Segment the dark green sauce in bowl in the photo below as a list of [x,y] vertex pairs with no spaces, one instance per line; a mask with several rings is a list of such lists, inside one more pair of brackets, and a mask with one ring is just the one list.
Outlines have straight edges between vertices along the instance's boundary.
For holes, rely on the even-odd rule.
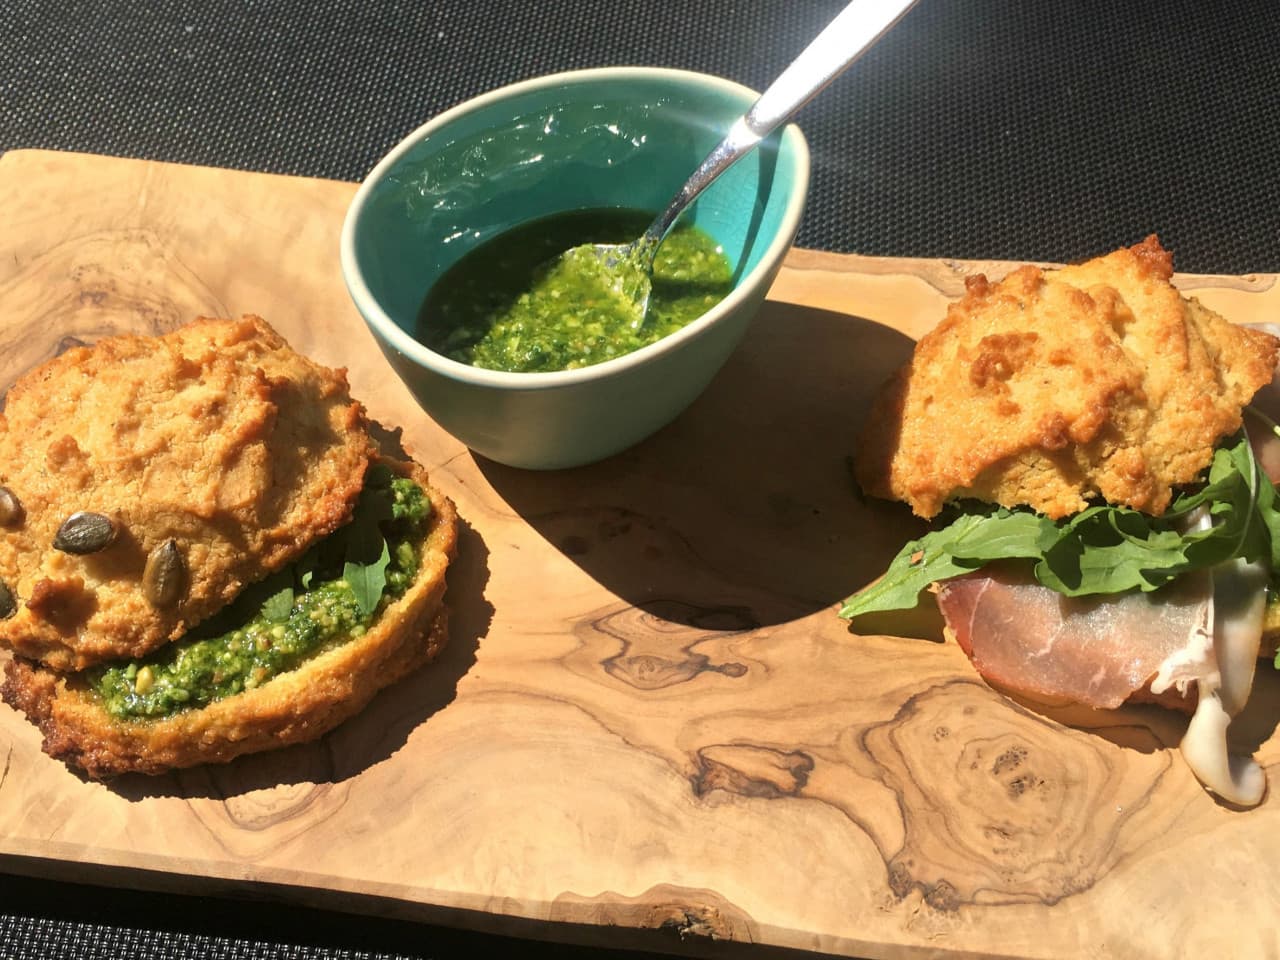
[[[614,224],[599,239],[627,243],[641,236],[652,212],[661,208],[759,95],[727,80],[686,71],[628,67],[577,71],[529,80],[481,95],[434,118],[407,136],[380,161],[356,192],[343,227],[339,251],[346,288],[391,368],[433,422],[477,454],[508,466],[557,470],[592,463],[632,446],[674,419],[702,392],[741,340],[764,300],[798,228],[808,182],[809,156],[802,136],[794,126],[772,135],[710,185],[680,219],[714,239],[732,270],[731,286],[701,288],[701,265],[658,269],[661,299],[686,302],[693,317],[651,315],[639,327],[581,314],[578,307],[551,310],[551,328],[534,333],[532,316],[501,318],[512,297],[528,291],[534,277],[513,285],[512,278],[593,238],[573,211],[646,211]],[[439,323],[422,314],[439,308],[445,284],[460,288],[453,302],[473,305]],[[552,282],[577,302],[593,278],[582,275]],[[530,237],[529,249],[481,250],[509,235]],[[668,259],[686,238],[677,233],[666,241]],[[547,230],[563,215],[573,230]],[[524,259],[520,270],[504,265],[506,255]]]
[[575,210],[536,220],[505,232],[471,250],[434,284],[419,313],[417,335],[423,343],[452,360],[483,368],[511,372],[544,372],[576,369],[619,357],[666,337],[706,313],[732,290],[732,268],[722,248],[705,232],[692,225],[678,225],[658,248],[648,309],[642,315],[619,282],[620,276],[589,255],[560,256],[583,244],[628,242],[641,234],[654,217],[636,209]]

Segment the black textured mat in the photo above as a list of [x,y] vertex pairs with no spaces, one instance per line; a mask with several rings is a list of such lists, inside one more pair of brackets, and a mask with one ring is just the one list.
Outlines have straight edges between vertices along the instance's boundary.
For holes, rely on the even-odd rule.
[[[438,960],[457,957],[514,958],[521,960],[594,960],[606,954],[591,947],[462,930],[413,922],[306,908],[283,903],[138,892],[0,874],[0,958],[7,960],[236,960]],[[669,954],[627,949],[607,953],[622,960],[657,960]],[[802,957],[789,951],[765,950],[765,958]],[[671,932],[672,949],[680,950],[679,936]]]
[[[1280,161],[1280,113],[1274,52],[1280,44],[1280,6],[1271,0],[1091,0],[1051,5],[1005,0],[923,0],[876,48],[800,115],[814,152],[813,189],[798,243],[819,249],[889,255],[1072,260],[1159,232],[1182,270],[1201,272],[1280,271],[1280,236],[1272,177]],[[405,133],[440,110],[492,87],[553,71],[611,64],[649,64],[704,70],[762,89],[842,5],[838,0],[706,0],[696,3],[608,0],[389,2],[270,0],[176,0],[169,2],[0,2],[0,148],[47,147],[356,180]]]

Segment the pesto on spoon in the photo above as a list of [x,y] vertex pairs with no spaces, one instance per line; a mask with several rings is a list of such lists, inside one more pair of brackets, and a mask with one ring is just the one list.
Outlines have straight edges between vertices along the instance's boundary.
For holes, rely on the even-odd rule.
[[604,265],[613,293],[634,305],[637,325],[644,324],[651,290],[653,265],[658,248],[682,212],[715,180],[814,97],[877,40],[911,7],[916,0],[852,0],[776,79],[744,115],[734,122],[725,138],[708,155],[638,240],[621,244],[587,244],[574,247],[561,256],[573,269],[582,270],[591,259]]

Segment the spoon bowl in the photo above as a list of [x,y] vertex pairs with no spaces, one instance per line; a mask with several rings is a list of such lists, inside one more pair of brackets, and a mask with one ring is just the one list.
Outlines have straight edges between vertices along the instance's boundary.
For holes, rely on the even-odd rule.
[[626,244],[588,244],[573,248],[562,255],[562,261],[573,262],[582,260],[600,265],[603,269],[609,288],[620,298],[631,305],[636,315],[635,327],[642,325],[647,315],[653,285],[652,280],[654,261],[659,243],[651,241],[647,232],[643,237]]
[[685,209],[726,170],[753,149],[835,79],[901,17],[917,0],[851,0],[737,121],[733,123],[724,139],[710,152],[640,238],[627,244],[586,244],[564,253],[564,262],[587,268],[585,261],[592,259],[611,277],[610,290],[630,303],[642,325],[648,308],[654,259],[660,244]]

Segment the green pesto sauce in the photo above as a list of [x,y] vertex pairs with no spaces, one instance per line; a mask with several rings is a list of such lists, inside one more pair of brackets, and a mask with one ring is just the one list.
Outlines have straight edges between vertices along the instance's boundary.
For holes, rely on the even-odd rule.
[[[432,508],[424,490],[411,480],[394,476],[382,465],[371,467],[352,521],[290,567],[245,590],[231,606],[181,640],[144,659],[108,665],[94,671],[89,681],[107,711],[117,719],[157,718],[198,707],[259,686],[315,656],[364,634],[389,600],[404,594],[419,570],[422,527]],[[370,574],[381,590],[371,597],[367,595]]]
[[723,251],[708,234],[688,224],[675,227],[659,248],[653,270],[653,284],[647,313],[642,318],[613,275],[593,257],[560,255],[585,243],[629,243],[643,232],[653,217],[644,211],[609,209],[576,211],[537,220],[504,233],[470,251],[435,284],[418,315],[418,339],[451,359],[479,367],[512,372],[540,372],[574,369],[618,357],[659,340],[704,314],[732,290],[732,269]]

